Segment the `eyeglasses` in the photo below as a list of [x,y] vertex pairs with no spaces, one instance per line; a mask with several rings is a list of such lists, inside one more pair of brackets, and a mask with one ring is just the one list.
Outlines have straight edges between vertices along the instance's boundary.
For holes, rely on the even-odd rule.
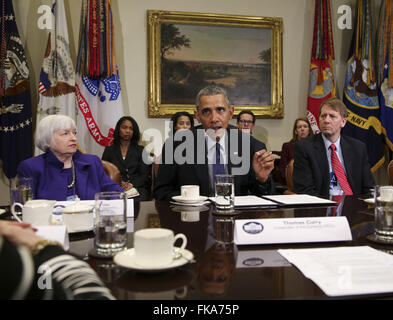
[[239,120],[239,123],[244,124],[248,124],[246,125],[251,124],[255,123],[251,120]]

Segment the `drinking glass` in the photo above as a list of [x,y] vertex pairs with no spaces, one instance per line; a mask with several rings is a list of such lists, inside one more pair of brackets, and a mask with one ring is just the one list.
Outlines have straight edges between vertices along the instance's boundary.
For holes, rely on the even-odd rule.
[[216,217],[215,222],[215,230],[216,238],[215,238],[217,242],[226,244],[229,243],[233,243],[234,241],[234,219],[231,217],[227,217],[219,216],[221,217]]
[[385,242],[393,243],[393,186],[375,186],[374,198],[375,202],[375,229],[374,234],[376,239]]
[[96,217],[95,230],[95,247],[97,254],[105,256],[112,256],[126,248],[127,236],[127,220],[126,216],[127,208],[127,193],[114,191],[112,192],[101,192],[95,194],[95,213]]
[[234,211],[234,175],[227,175],[215,175],[215,198],[216,206],[217,210],[222,211],[226,211],[230,212]]
[[[10,207],[15,203],[19,203],[23,205],[28,201],[33,199],[33,194],[32,190],[33,186],[33,178],[29,177],[18,177],[18,176],[10,180]],[[18,215],[22,213],[21,211],[16,211]]]

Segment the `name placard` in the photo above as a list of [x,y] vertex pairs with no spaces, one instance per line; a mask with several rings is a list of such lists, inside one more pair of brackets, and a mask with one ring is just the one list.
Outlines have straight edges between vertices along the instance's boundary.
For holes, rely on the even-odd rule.
[[61,226],[34,226],[37,230],[36,234],[47,240],[60,242],[65,250],[68,251],[69,247],[69,238],[66,226],[59,225]]
[[304,243],[323,242],[346,241],[352,240],[352,235],[346,216],[336,216],[334,217],[322,217],[300,218],[255,219],[251,220],[245,219],[241,219],[235,220],[234,241],[236,245],[270,244],[289,243]]

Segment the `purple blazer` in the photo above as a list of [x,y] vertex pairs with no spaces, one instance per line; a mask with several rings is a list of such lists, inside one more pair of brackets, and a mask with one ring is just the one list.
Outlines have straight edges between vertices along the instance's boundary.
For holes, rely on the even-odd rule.
[[[21,162],[18,167],[18,175],[21,177],[33,177],[33,199],[45,199],[63,201],[67,200],[67,176],[63,168],[64,164],[49,150],[41,155],[27,159]],[[106,191],[124,191],[121,187],[105,174],[101,161],[96,155],[84,154],[77,150],[73,157],[76,176],[75,192],[81,200],[94,200],[95,193]]]

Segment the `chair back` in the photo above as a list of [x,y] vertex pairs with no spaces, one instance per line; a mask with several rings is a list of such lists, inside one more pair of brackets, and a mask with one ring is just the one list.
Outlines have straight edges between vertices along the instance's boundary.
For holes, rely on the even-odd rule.
[[121,185],[121,175],[119,170],[115,165],[108,161],[102,160],[101,159],[104,169],[105,173],[115,182]]
[[294,193],[293,178],[292,180],[293,171],[294,159],[291,159],[288,164],[286,168],[286,179],[288,188],[287,192],[288,190],[287,194],[292,194]]
[[390,185],[393,185],[393,160],[391,160],[388,165],[388,174]]

